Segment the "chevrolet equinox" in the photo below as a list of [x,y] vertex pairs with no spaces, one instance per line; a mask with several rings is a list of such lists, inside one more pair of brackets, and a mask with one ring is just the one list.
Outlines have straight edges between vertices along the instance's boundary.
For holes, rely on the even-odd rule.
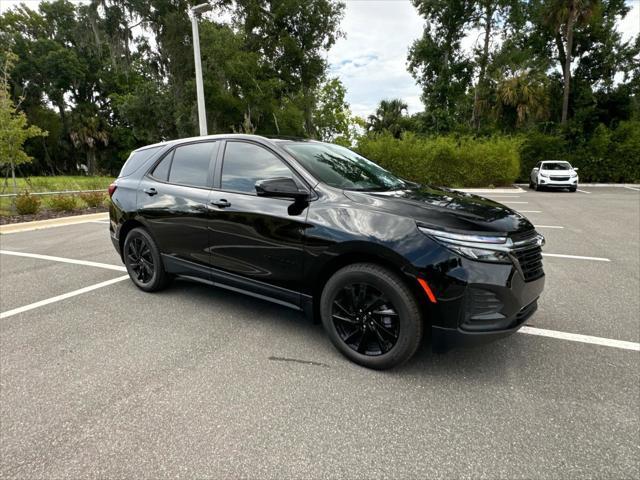
[[541,248],[545,240],[524,216],[492,200],[444,188],[422,185],[401,179],[349,149],[332,144],[308,140],[271,138],[249,135],[214,135],[150,145],[133,152],[110,188],[110,236],[135,286],[147,292],[162,290],[177,275],[263,299],[306,312],[312,318],[320,320],[334,346],[350,360],[372,369],[390,368],[410,359],[427,333],[438,348],[489,341],[516,332],[534,312],[544,285]]

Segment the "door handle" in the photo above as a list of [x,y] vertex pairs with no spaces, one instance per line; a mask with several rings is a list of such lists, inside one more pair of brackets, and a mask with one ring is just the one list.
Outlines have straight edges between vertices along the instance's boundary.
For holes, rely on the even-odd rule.
[[156,189],[152,187],[151,188],[147,188],[143,190],[147,195],[152,196],[156,195],[158,193]]
[[231,206],[231,203],[229,202],[225,199],[221,199],[219,200],[211,201],[211,204],[220,208],[226,208]]

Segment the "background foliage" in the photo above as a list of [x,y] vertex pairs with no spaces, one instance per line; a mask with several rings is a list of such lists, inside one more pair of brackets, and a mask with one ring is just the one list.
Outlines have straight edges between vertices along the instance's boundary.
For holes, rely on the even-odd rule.
[[[217,14],[199,19],[208,127],[210,133],[233,132],[303,136],[348,144],[402,175],[425,182],[453,185],[499,185],[526,178],[535,161],[562,158],[581,168],[581,181],[640,181],[640,35],[625,42],[615,25],[628,14],[629,4],[622,0],[412,0],[416,13],[425,19],[424,31],[407,52],[408,69],[422,89],[423,111],[409,116],[404,99],[383,99],[367,121],[352,116],[340,80],[329,76],[326,53],[340,36],[344,4],[337,0],[213,0]],[[0,14],[0,64],[5,65],[3,108],[19,125],[25,156],[3,152],[0,161],[34,159],[17,167],[22,175],[76,173],[82,163],[92,173],[115,174],[133,148],[167,139],[197,135],[197,120],[191,28],[187,12],[192,2],[185,0],[92,0],[84,5],[59,0],[40,3],[36,9],[19,5]],[[478,38],[471,50],[463,48],[463,39]],[[228,22],[214,21],[222,11]]]

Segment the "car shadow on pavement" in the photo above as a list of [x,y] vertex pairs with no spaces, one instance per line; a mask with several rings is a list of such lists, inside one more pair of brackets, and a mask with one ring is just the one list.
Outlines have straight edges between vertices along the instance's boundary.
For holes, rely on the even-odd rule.
[[525,353],[521,351],[521,339],[511,337],[485,345],[468,348],[455,348],[443,353],[433,353],[431,343],[427,335],[413,358],[404,365],[384,372],[377,372],[356,366],[340,354],[331,344],[321,324],[314,323],[302,313],[273,303],[221,288],[212,287],[188,280],[178,280],[168,290],[190,301],[196,301],[212,311],[233,311],[231,322],[235,326],[242,327],[244,335],[250,329],[254,328],[264,335],[266,331],[275,338],[286,338],[288,343],[295,342],[297,352],[304,352],[304,358],[291,357],[276,349],[265,356],[267,360],[305,364],[309,366],[326,367],[338,370],[342,367],[361,368],[363,372],[382,375],[392,375],[396,377],[442,377],[455,376],[457,382],[497,381],[515,366],[528,361]]

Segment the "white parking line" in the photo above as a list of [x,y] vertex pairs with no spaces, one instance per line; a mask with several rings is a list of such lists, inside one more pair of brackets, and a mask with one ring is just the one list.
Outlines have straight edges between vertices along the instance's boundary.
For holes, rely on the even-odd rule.
[[631,187],[627,186],[623,186],[623,188],[632,190],[636,191],[640,191],[640,189],[638,188]]
[[104,287],[105,287],[130,278],[126,275],[86,287],[70,292],[37,302],[28,305],[4,312],[0,313],[0,319],[6,318],[27,311],[66,299]]
[[541,211],[533,210],[518,210],[519,213],[542,213]]
[[571,341],[604,346],[635,351],[640,351],[640,343],[610,339],[600,337],[556,331],[524,326],[518,331],[521,333],[554,338]]
[[520,198],[519,194],[514,196],[490,196],[490,198],[494,199],[511,198]]
[[510,204],[527,204],[530,202],[520,201],[506,201],[501,203]]
[[610,259],[598,257],[579,256],[575,255],[558,254],[546,253],[541,254],[546,257],[551,257],[566,258],[573,259],[590,260],[595,261],[610,262]]
[[587,194],[591,194],[592,192],[585,191],[580,189],[577,189],[577,191],[583,193]]
[[559,226],[541,225],[534,225],[538,228],[558,229],[562,229],[564,228],[563,226]]
[[72,259],[60,257],[21,252],[10,251],[6,250],[0,250],[0,254],[23,257],[33,258],[80,265],[96,267],[119,271],[126,271],[126,267],[122,266],[114,265],[96,262]]

